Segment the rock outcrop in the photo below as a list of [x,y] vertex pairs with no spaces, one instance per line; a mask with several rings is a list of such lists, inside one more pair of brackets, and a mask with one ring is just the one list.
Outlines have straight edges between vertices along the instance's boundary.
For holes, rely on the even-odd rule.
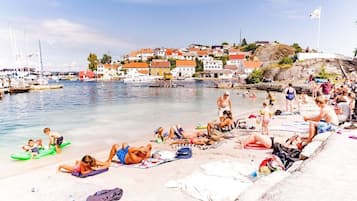
[[278,44],[272,43],[274,44],[268,44],[257,48],[254,54],[255,57],[259,59],[259,61],[266,63],[278,62],[284,57],[288,56],[292,56],[295,54],[295,50],[293,47],[286,45],[282,44]]

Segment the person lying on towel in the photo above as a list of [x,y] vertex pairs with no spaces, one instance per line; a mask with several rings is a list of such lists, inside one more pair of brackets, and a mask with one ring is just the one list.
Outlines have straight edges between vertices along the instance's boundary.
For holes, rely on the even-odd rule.
[[120,146],[119,144],[114,144],[111,149],[107,162],[109,164],[111,163],[114,156],[116,155],[121,164],[136,164],[142,162],[143,160],[151,157],[151,153],[152,145],[147,143],[146,147],[142,146],[138,147],[130,147],[128,144],[124,143]]
[[91,172],[96,170],[105,169],[109,167],[109,165],[108,163],[97,160],[93,157],[89,155],[85,155],[81,160],[82,161],[76,161],[74,166],[63,164],[58,167],[58,171],[60,172],[73,173],[80,173],[81,175],[85,175],[91,173]]

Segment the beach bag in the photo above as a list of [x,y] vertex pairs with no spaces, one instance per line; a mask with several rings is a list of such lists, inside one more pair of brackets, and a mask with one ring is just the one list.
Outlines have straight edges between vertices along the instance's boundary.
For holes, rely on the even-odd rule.
[[285,170],[284,166],[279,157],[275,156],[276,155],[272,155],[266,158],[260,163],[259,168],[259,172],[264,175],[270,174],[270,173],[275,171],[278,170]]
[[275,113],[275,115],[281,115],[282,111],[280,110],[276,110]]
[[184,148],[181,148],[177,150],[175,158],[180,159],[188,159],[192,157],[192,152],[191,148],[187,147],[182,147]]
[[120,200],[123,194],[123,190],[119,188],[113,188],[115,189],[110,189],[102,190],[97,192],[93,195],[89,196],[86,200],[87,201],[116,201]]

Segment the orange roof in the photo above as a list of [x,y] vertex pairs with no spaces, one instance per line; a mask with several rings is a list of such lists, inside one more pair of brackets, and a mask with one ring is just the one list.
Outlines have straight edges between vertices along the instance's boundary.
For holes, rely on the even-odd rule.
[[104,68],[118,68],[119,66],[119,64],[103,64]]
[[198,56],[205,56],[209,54],[207,50],[201,50],[197,52]]
[[190,60],[176,60],[176,67],[196,67],[196,61],[192,60],[194,61]]
[[154,61],[151,63],[151,67],[154,68],[169,68],[170,66],[170,62],[166,61]]
[[236,54],[238,55],[231,55],[229,56],[229,60],[241,60],[245,58],[245,55],[241,54]]
[[243,64],[244,67],[247,68],[258,68],[262,66],[262,62],[254,61],[244,61]]
[[192,48],[194,47],[188,49],[190,50],[188,51],[193,52],[197,52],[201,50],[198,48]]
[[143,62],[132,62],[124,64],[123,68],[147,68],[149,67],[147,63]]
[[144,74],[149,74],[149,70],[138,70],[139,73]]

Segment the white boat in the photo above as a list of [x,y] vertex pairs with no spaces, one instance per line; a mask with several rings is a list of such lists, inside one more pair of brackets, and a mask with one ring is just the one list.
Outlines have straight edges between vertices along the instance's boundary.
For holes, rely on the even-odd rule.
[[154,83],[159,79],[162,77],[158,76],[151,76],[143,74],[132,74],[134,75],[129,75],[123,79],[123,82],[126,84],[149,84]]

